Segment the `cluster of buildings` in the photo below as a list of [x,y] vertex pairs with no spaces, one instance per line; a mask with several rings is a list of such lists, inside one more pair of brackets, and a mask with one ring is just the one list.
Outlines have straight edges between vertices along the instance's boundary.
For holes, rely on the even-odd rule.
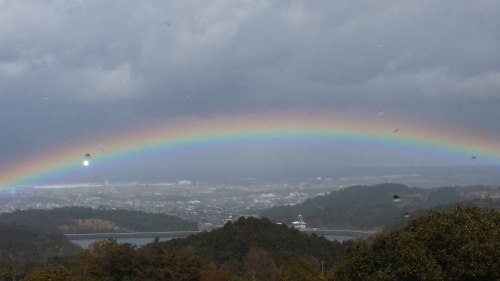
[[45,186],[31,189],[28,193],[11,195],[8,201],[0,207],[0,212],[11,212],[18,209],[50,209],[71,206],[80,206],[97,208],[135,210],[151,213],[163,213],[198,222],[201,229],[209,229],[223,225],[229,220],[236,220],[242,216],[258,216],[261,210],[280,205],[291,205],[298,204],[311,197],[331,191],[331,186],[323,185],[313,185],[301,182],[297,183],[276,184],[262,183],[238,184],[220,184],[200,183],[185,180],[174,183],[158,183],[148,184],[135,182],[131,183],[74,184]]

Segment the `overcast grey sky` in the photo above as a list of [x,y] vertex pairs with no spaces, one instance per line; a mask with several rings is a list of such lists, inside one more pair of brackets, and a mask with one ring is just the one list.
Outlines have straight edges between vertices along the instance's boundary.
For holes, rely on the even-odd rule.
[[343,112],[375,116],[381,109],[386,115],[439,124],[445,127],[475,131],[500,136],[500,1],[462,1],[456,0],[428,1],[259,1],[165,1],[161,0],[85,1],[0,1],[0,164],[5,164],[28,153],[109,131],[123,129],[155,120],[194,115],[207,118],[215,114],[231,114],[288,110]]

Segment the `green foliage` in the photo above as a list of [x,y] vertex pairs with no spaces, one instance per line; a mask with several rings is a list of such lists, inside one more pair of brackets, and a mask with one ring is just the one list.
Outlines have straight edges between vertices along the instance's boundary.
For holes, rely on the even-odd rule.
[[310,227],[320,227],[338,229],[371,229],[378,228],[389,223],[397,217],[401,212],[397,205],[393,202],[392,198],[394,194],[402,196],[419,191],[400,184],[381,184],[373,186],[353,186],[321,196],[318,196],[307,200],[301,204],[294,206],[280,206],[271,208],[262,212],[261,216],[267,217],[275,221],[283,222],[288,224],[297,219],[298,214],[301,214]]
[[[402,184],[386,183],[370,186],[353,186],[309,199],[298,205],[292,206],[278,206],[262,211],[260,215],[278,222],[290,223],[296,220],[298,215],[301,214],[310,227],[321,227],[333,229],[349,229],[364,230],[379,229],[402,217],[405,212],[412,213],[419,209],[432,207],[437,205],[463,201],[456,188],[447,187],[434,189],[411,188]],[[402,198],[401,202],[395,203],[392,198],[396,194]]]
[[[60,234],[46,234],[26,226],[19,226],[14,223],[0,224],[0,279],[9,280],[72,280],[79,281],[110,280],[230,280],[234,281],[243,280],[445,280],[500,280],[500,212],[492,210],[459,207],[449,211],[431,211],[413,218],[397,231],[381,233],[367,240],[350,241],[342,243],[328,240],[314,234],[308,235],[295,229],[273,223],[269,219],[241,218],[235,222],[229,222],[222,228],[189,236],[185,238],[162,242],[158,240],[143,247],[118,243],[113,239],[95,242],[86,250],[81,249],[74,258],[76,247]],[[479,206],[488,206],[499,203],[492,199],[471,201],[470,205],[479,202]],[[85,218],[93,210],[85,208],[78,218]],[[386,195],[402,186],[389,186]],[[380,195],[379,200],[392,200],[391,196]],[[439,207],[448,210],[451,205]],[[322,264],[326,274],[321,274]]]
[[452,211],[446,212],[431,211],[409,222],[407,226],[397,231],[381,234],[375,237],[371,243],[360,241],[348,252],[346,258],[335,268],[333,276],[335,280],[496,280],[500,279],[500,213],[496,211],[483,211],[478,208],[459,208]]
[[274,271],[270,280],[273,281],[311,281],[324,280],[321,275],[306,259],[302,257],[294,258],[293,262],[287,266]]
[[91,244],[87,250],[81,250],[79,254],[79,258],[76,262],[74,269],[78,276],[83,276],[89,280],[115,281],[122,280],[127,276],[131,276],[134,271],[134,262],[135,246],[127,243],[119,244],[115,239],[110,239],[106,241],[98,241]]
[[[0,221],[8,222],[13,221],[19,224],[29,225],[47,232],[60,233],[67,233],[60,227],[64,225],[75,226],[75,220],[96,219],[107,220],[118,226],[122,230],[116,230],[123,233],[123,229],[136,232],[175,231],[185,231],[198,230],[197,223],[184,220],[180,218],[164,214],[153,214],[136,211],[120,210],[107,210],[101,209],[95,210],[91,208],[79,207],[68,207],[64,208],[58,208],[50,210],[20,210],[10,213],[4,213],[0,215]],[[99,229],[83,229],[79,228],[76,233],[90,233],[99,232]],[[115,230],[107,229],[106,232],[112,232]]]
[[44,260],[52,256],[66,256],[75,254],[78,247],[77,247],[67,240],[65,236],[61,234],[47,234],[41,231],[28,226],[18,225],[14,223],[0,223],[0,253],[3,253],[13,257],[24,258],[28,258],[36,260]]
[[75,280],[70,274],[69,270],[63,267],[54,267],[48,266],[50,267],[45,267],[42,269],[34,272],[30,274],[23,279],[23,281],[48,281],[46,280],[55,281],[73,281]]
[[[453,203],[434,206],[432,209],[435,210],[448,212],[460,207],[467,208],[479,208],[485,210],[495,210],[500,211],[500,198],[486,198],[484,199],[475,199],[458,203]],[[398,219],[388,225],[384,226],[383,231],[394,231],[402,228],[406,226],[409,220],[402,215]],[[420,209],[411,214],[411,217],[418,217],[426,214],[430,209]]]
[[24,226],[13,223],[0,223],[0,278],[13,280],[14,276],[20,277],[40,266],[45,265],[62,265],[66,266],[70,264],[73,256],[77,253],[78,247],[70,242],[61,234],[48,234],[28,226]]
[[232,271],[240,275],[258,266],[256,256],[267,261],[267,265],[273,267],[272,263],[279,267],[282,263],[280,258],[285,251],[298,256],[305,256],[324,261],[327,266],[331,266],[340,259],[343,253],[342,243],[335,241],[330,241],[321,236],[305,234],[296,229],[273,223],[267,219],[246,218],[242,217],[234,223],[228,222],[224,227],[208,232],[204,232],[182,239],[178,239],[162,242],[169,251],[185,248],[192,248],[194,253],[219,265],[225,265]]
[[202,280],[206,281],[225,280],[232,280],[236,281],[240,279],[224,267],[218,267],[211,263],[196,255],[190,249],[182,249],[169,254],[160,244],[158,240],[145,247],[137,248],[129,244],[120,244],[112,239],[105,241],[95,242],[86,250],[82,250],[79,254],[78,259],[72,269],[72,275],[75,280],[107,280],[111,281],[124,280],[168,280],[189,281]]

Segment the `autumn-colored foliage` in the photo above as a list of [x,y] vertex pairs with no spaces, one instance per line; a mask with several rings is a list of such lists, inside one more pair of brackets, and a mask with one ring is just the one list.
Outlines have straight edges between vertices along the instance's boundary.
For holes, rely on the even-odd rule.
[[431,211],[411,221],[403,228],[397,231],[381,234],[375,237],[372,242],[358,241],[339,265],[335,267],[333,276],[335,280],[500,280],[500,213],[494,210],[484,211],[478,208],[458,208],[452,211],[446,212]]
[[[247,219],[243,218],[218,230],[168,242],[160,242],[158,238],[152,243],[142,247],[129,244],[121,244],[112,239],[93,243],[88,249],[81,249],[75,260],[68,268],[49,265],[32,271],[24,280],[55,280],[90,281],[140,280],[213,281],[225,280],[234,281],[268,280],[272,281],[311,280],[444,280],[500,280],[500,215],[499,211],[460,207],[448,212],[432,211],[411,220],[400,230],[381,233],[369,239],[348,243],[331,242],[315,236],[308,236],[296,230],[274,224],[265,219]],[[18,281],[25,268],[19,267],[8,276]],[[328,262],[328,255],[333,253],[334,260],[333,264]],[[323,246],[321,250],[315,248]]]

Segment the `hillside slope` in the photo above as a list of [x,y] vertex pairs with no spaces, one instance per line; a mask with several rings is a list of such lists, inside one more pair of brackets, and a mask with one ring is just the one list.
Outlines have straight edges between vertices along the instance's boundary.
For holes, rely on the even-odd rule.
[[[0,223],[0,275],[4,278],[11,276],[21,276],[27,272],[29,272],[34,268],[46,265],[61,265],[68,266],[71,260],[75,257],[79,247],[70,242],[63,234],[48,234],[28,226],[19,225],[14,223]],[[7,280],[15,280],[11,278]]]
[[153,214],[136,211],[120,210],[107,210],[101,209],[95,210],[90,208],[80,207],[67,207],[48,210],[20,210],[10,213],[4,213],[0,215],[0,221],[7,222],[14,222],[34,227],[50,233],[86,233],[109,232],[132,232],[177,231],[198,230],[197,223],[184,220],[180,218],[164,214]]
[[[278,206],[262,211],[260,217],[266,217],[277,222],[290,223],[296,220],[300,213],[310,229],[314,227],[336,229],[378,230],[384,226],[392,223],[397,219],[403,217],[406,213],[410,214],[420,209],[424,209],[439,205],[465,201],[473,198],[461,195],[465,194],[463,190],[457,188],[445,187],[433,189],[424,189],[393,183],[387,183],[370,186],[353,186],[309,199],[298,205],[292,206]],[[396,194],[399,200],[393,200]]]
[[296,229],[274,223],[267,219],[246,218],[242,217],[238,221],[225,223],[224,227],[208,232],[204,232],[181,239],[176,239],[164,242],[164,246],[171,252],[183,248],[190,248],[198,255],[219,265],[226,265],[234,272],[241,274],[246,266],[254,260],[262,260],[268,267],[279,266],[293,257],[303,257],[317,265],[323,261],[325,266],[331,267],[344,253],[345,245],[353,242],[342,243],[335,241],[331,241],[321,236],[305,234]]

